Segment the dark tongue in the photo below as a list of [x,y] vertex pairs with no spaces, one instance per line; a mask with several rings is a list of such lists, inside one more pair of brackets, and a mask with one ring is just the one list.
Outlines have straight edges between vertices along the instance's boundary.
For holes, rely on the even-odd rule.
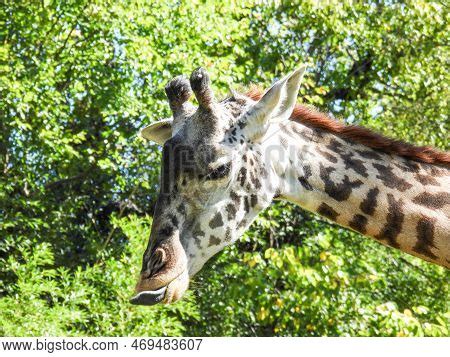
[[157,290],[151,291],[144,291],[139,293],[131,299],[130,298],[130,303],[136,305],[146,305],[148,306],[156,304],[162,301],[165,295],[165,290],[166,292],[167,287],[163,287],[163,288]]

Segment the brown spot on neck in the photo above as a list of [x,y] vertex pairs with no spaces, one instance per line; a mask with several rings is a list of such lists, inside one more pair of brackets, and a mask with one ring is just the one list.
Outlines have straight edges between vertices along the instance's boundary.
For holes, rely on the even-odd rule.
[[241,168],[239,172],[237,178],[239,182],[240,180],[240,185],[243,187],[245,185],[247,173],[247,169],[245,167],[241,167]]
[[387,196],[388,202],[388,213],[386,217],[386,223],[379,234],[374,238],[382,240],[387,240],[388,244],[389,245],[395,248],[399,248],[400,247],[396,239],[400,233],[402,229],[405,215],[404,216],[403,210],[404,202],[400,197],[397,201],[393,195],[389,193]]
[[435,259],[438,257],[431,251],[430,247],[437,248],[434,244],[434,230],[435,220],[426,216],[422,216],[419,220],[416,227],[417,237],[417,242],[413,249],[416,252],[431,259]]
[[345,175],[342,183],[336,183],[331,180],[330,175],[335,169],[331,167],[325,167],[320,163],[320,177],[325,185],[325,191],[329,196],[338,201],[344,201],[348,199],[353,189],[359,187],[364,183],[360,180],[350,181],[349,176]]
[[316,149],[324,158],[332,163],[337,163],[338,161],[338,159],[333,155],[326,151],[319,148]]
[[382,161],[383,159],[380,154],[373,150],[367,149],[369,150],[356,150],[357,153],[362,157],[368,159],[377,160]]
[[221,241],[220,239],[213,235],[211,235],[209,239],[209,245],[207,246],[211,246],[220,245]]
[[337,140],[333,138],[331,138],[327,146],[326,147],[330,150],[334,152],[342,155],[344,152],[344,146]]
[[401,163],[395,163],[394,165],[401,169],[403,171],[414,173],[416,173],[420,171],[421,167],[419,164],[420,163],[414,162],[405,161]]
[[436,186],[440,186],[439,182],[432,176],[430,175],[418,174],[418,173],[414,175],[414,177],[417,181],[423,185],[429,185]]
[[215,228],[223,226],[223,221],[222,216],[220,212],[217,212],[215,216],[213,218],[209,223],[209,225],[211,229],[215,229]]
[[237,205],[241,204],[240,203],[240,201],[241,197],[233,191],[230,191],[230,197],[233,202]]
[[349,227],[363,234],[367,233],[366,232],[366,226],[368,222],[368,219],[364,216],[360,214],[356,214],[349,223]]
[[398,190],[403,192],[413,186],[402,178],[397,176],[393,172],[393,168],[389,166],[382,165],[377,163],[373,163],[374,168],[379,172],[379,175],[375,176],[379,179],[384,183],[384,185],[390,188]]
[[336,221],[336,219],[339,214],[330,206],[323,202],[318,208],[317,211],[317,213],[325,217],[334,221]]
[[450,193],[446,192],[438,192],[434,194],[426,192],[423,192],[417,196],[413,199],[413,203],[415,203],[429,208],[436,209],[440,209],[444,207],[446,205],[450,204]]
[[346,170],[351,169],[362,176],[366,178],[368,177],[367,169],[366,168],[363,161],[354,157],[354,154],[351,152],[343,154],[341,156],[344,162]]
[[312,176],[311,167],[308,165],[303,165],[303,175],[299,175],[298,179],[300,183],[306,190],[311,191],[314,189],[308,181],[308,179]]
[[244,197],[244,210],[247,214],[248,213],[250,212],[250,198],[248,197]]
[[376,187],[371,189],[370,189],[365,199],[361,202],[360,207],[361,210],[366,214],[371,215],[374,213],[377,206],[377,197],[379,193],[379,189]]
[[426,168],[426,170],[430,172],[433,176],[438,177],[443,177],[450,174],[449,170],[445,168],[432,166],[431,165],[427,165]]
[[236,216],[237,210],[235,204],[231,203],[230,203],[226,205],[227,216],[228,220],[233,220]]

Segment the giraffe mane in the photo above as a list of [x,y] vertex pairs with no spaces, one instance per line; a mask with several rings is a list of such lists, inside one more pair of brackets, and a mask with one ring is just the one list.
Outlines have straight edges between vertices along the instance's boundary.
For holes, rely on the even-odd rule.
[[[398,140],[386,137],[367,128],[356,125],[347,125],[339,121],[333,119],[327,115],[304,105],[296,104],[290,119],[305,125],[321,129],[366,146],[390,154],[395,154],[413,160],[433,164],[441,165],[450,169],[450,152],[441,151],[429,146],[417,146]],[[244,94],[253,100],[259,100],[265,92],[257,86],[253,86]]]

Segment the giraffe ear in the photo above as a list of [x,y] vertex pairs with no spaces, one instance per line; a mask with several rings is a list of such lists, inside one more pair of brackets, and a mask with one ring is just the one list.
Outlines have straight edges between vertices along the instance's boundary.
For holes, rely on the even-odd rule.
[[295,106],[298,93],[303,75],[306,69],[306,65],[303,65],[296,70],[278,81],[270,87],[262,97],[247,113],[247,123],[246,132],[247,136],[255,139],[264,135],[270,123],[283,121],[289,119]]
[[172,129],[173,119],[162,119],[144,128],[140,132],[140,136],[147,140],[155,142],[160,145],[163,146],[166,141],[172,137]]

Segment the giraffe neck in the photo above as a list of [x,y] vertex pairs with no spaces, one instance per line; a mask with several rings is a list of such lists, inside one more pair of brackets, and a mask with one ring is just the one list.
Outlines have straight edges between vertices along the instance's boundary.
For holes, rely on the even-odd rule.
[[[317,128],[312,128],[296,122],[288,121],[269,134],[269,138],[266,143],[274,173],[278,179],[278,189],[279,197],[295,203],[306,209],[375,239],[385,245],[396,248],[423,259],[450,268],[450,194],[447,190],[450,186],[450,170],[438,166],[412,161],[399,156],[385,154],[363,145],[354,143]],[[270,150],[268,146],[282,148],[282,152],[278,150]]]

